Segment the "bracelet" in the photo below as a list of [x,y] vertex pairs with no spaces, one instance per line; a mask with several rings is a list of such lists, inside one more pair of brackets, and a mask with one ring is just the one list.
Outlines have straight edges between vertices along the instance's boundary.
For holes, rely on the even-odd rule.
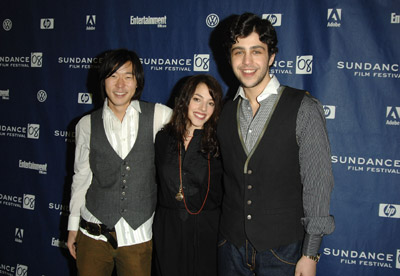
[[315,256],[302,255],[316,262],[317,264],[319,262],[320,258],[320,254],[319,253]]

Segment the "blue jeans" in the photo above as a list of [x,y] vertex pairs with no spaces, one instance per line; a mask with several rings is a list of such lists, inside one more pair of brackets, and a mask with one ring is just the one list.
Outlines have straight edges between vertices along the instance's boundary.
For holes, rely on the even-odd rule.
[[258,253],[251,244],[246,239],[246,243],[243,247],[238,248],[225,239],[222,239],[218,244],[218,268],[219,276],[251,276],[255,275],[260,276],[294,276],[296,264],[301,256],[301,252],[302,242],[300,241],[274,249],[269,249]]

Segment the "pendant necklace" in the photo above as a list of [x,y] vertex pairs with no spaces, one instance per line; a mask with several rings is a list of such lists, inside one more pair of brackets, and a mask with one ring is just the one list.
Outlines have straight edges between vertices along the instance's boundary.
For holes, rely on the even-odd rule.
[[181,155],[181,146],[179,142],[178,145],[178,149],[179,169],[179,175],[180,183],[179,190],[175,197],[176,201],[184,201],[184,204],[185,208],[189,214],[194,215],[195,215],[199,214],[202,210],[204,206],[208,196],[210,187],[210,154],[208,154],[208,183],[207,192],[204,200],[201,207],[197,212],[193,212],[188,209],[182,186],[182,174]]

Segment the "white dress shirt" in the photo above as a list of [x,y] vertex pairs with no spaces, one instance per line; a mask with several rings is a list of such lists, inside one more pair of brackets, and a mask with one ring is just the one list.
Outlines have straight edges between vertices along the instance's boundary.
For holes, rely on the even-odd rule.
[[[76,126],[76,144],[73,181],[71,189],[70,214],[68,224],[68,231],[77,231],[79,227],[80,216],[87,221],[95,223],[101,223],[96,217],[89,212],[85,205],[85,199],[86,193],[90,186],[92,181],[92,173],[89,162],[91,127],[90,115],[86,115],[80,120]],[[129,154],[136,140],[139,122],[140,105],[138,101],[132,101],[128,107],[122,122],[117,118],[109,107],[106,98],[103,108],[103,123],[107,138],[110,144],[119,156],[123,159]],[[154,212],[153,216],[135,230],[131,228],[127,222],[122,218],[115,225],[116,234],[119,247],[132,245],[146,242],[152,239],[152,227]],[[169,107],[159,104],[155,104],[153,128],[153,142],[157,132],[169,121],[172,111]],[[96,236],[90,235],[85,229],[79,229],[86,235],[97,240],[108,241],[104,236]]]

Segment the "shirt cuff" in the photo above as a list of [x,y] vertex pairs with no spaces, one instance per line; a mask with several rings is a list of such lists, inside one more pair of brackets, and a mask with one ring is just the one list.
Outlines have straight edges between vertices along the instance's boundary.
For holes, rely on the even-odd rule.
[[79,229],[79,227],[80,217],[71,217],[70,215],[68,222],[68,231],[78,231]]
[[322,235],[311,235],[306,233],[305,236],[303,244],[302,254],[308,256],[316,256],[318,253],[322,240]]

